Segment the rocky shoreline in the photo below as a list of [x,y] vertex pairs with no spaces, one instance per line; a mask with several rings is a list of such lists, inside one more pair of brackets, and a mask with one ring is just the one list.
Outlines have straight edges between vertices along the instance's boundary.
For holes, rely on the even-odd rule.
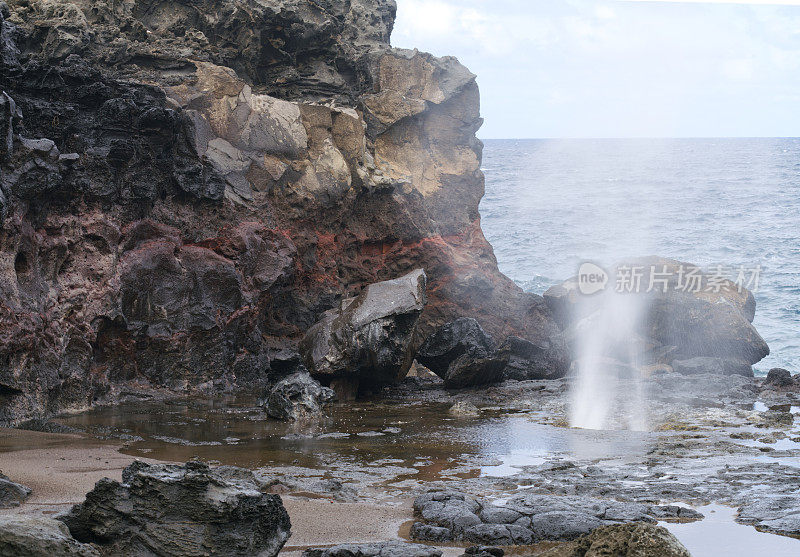
[[[588,359],[581,348],[590,332],[608,328],[602,296],[582,296],[577,276],[538,296],[524,291],[502,274],[481,229],[478,205],[483,194],[478,86],[473,75],[455,59],[394,48],[389,44],[396,8],[393,0],[166,1],[10,0],[0,8],[0,427],[0,465],[0,555],[275,555],[283,551],[310,557],[392,557],[535,555],[689,555],[669,524],[707,520],[698,508],[713,502],[738,509],[737,522],[783,536],[800,537],[800,400],[800,376],[779,368],[758,379],[751,367],[770,352],[754,325],[754,295],[730,281],[715,281],[716,290],[688,291],[677,280],[688,267],[702,280],[711,280],[691,264],[655,257],[626,262],[650,270],[641,279],[652,284],[657,269],[674,277],[647,291],[641,327],[607,342]],[[596,430],[569,428],[572,394],[589,359],[602,364],[604,385],[623,399],[640,390],[649,424],[641,431],[621,431],[631,423],[612,399],[611,422]]]

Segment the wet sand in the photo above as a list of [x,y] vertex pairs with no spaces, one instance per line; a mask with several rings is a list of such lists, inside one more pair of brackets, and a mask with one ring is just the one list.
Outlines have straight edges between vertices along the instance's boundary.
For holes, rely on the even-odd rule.
[[[14,480],[34,490],[28,500],[18,508],[0,510],[2,514],[53,514],[65,511],[72,505],[81,502],[99,479],[106,477],[121,480],[122,470],[137,458],[121,453],[122,444],[102,441],[71,434],[55,434],[0,428],[0,470]],[[412,517],[411,500],[399,500],[391,504],[353,503],[340,503],[325,499],[309,499],[283,495],[283,501],[292,521],[292,536],[280,555],[299,556],[303,549],[356,541],[363,542],[383,541],[397,538],[400,530]],[[461,555],[463,549],[445,549],[445,557]],[[158,462],[152,459],[138,458],[148,462]]]

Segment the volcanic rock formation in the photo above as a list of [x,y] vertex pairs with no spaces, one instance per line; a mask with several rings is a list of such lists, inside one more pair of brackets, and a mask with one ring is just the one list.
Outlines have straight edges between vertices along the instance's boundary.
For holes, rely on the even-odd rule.
[[[115,400],[124,392],[143,396],[154,387],[180,392],[262,389],[283,375],[271,362],[287,348],[292,349],[321,314],[371,284],[423,268],[428,276],[428,302],[418,324],[421,337],[460,316],[474,317],[498,341],[512,334],[544,346],[559,331],[542,299],[522,291],[498,271],[493,251],[481,232],[478,204],[483,194],[478,90],[474,75],[452,58],[393,48],[388,44],[396,10],[393,0],[258,1],[12,0],[0,8],[0,425]],[[566,367],[561,353],[551,365]]]

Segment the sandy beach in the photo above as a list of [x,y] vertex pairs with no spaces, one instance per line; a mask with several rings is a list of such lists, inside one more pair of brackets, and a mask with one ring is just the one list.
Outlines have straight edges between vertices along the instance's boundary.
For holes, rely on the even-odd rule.
[[[4,514],[57,514],[82,501],[98,480],[105,477],[120,480],[124,468],[137,459],[119,452],[122,444],[87,438],[80,435],[47,433],[1,428],[0,433],[0,471],[32,489],[32,494],[24,504],[16,508],[0,510]],[[370,542],[394,539],[412,517],[411,500],[399,500],[390,504],[342,503],[324,499],[314,499],[283,495],[282,499],[292,521],[292,536],[280,555],[300,556],[304,549],[353,542]],[[457,548],[445,548],[444,556],[459,556],[464,551]],[[152,459],[138,458],[148,462],[160,462]]]

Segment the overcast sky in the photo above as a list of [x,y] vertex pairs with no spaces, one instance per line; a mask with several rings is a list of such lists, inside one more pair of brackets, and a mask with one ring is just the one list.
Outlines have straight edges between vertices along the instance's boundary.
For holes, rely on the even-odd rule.
[[539,137],[619,137],[800,136],[800,0],[774,0],[770,2],[721,2],[637,0],[398,0],[398,14],[392,41],[395,46],[420,49],[439,55],[453,55],[477,74],[482,96],[482,114],[486,121],[479,135],[483,138]]

